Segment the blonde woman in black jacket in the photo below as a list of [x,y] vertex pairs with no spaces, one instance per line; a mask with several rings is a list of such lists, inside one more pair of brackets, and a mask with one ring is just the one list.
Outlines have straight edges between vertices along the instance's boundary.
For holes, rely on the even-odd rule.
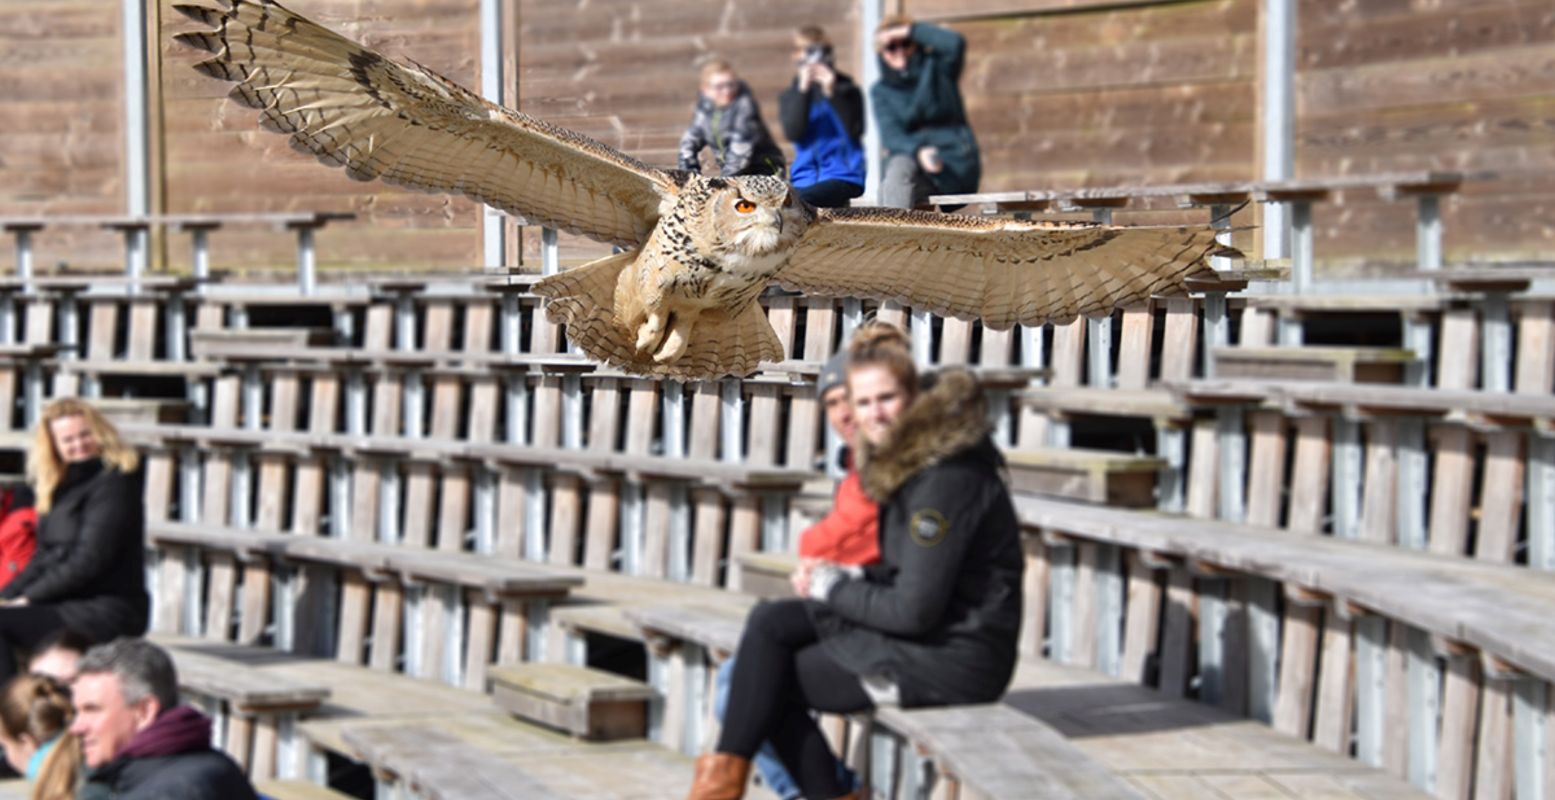
[[975,378],[963,370],[947,370],[919,386],[904,334],[877,322],[859,329],[850,348],[848,387],[859,432],[859,470],[866,492],[881,503],[879,521],[881,561],[863,569],[823,563],[802,565],[794,577],[795,588],[809,598],[764,603],[751,611],[738,649],[726,713],[716,752],[699,759],[692,800],[731,800],[742,796],[751,757],[762,741],[770,741],[808,799],[855,797],[837,778],[836,760],[809,712],[851,713],[885,703],[913,707],[997,701],[1013,676],[1021,614],[1022,559],[1017,518],[1002,476],[1003,459],[989,437],[985,402]]
[[149,612],[144,573],[145,516],[139,454],[123,442],[114,426],[91,404],[77,398],[64,398],[47,405],[40,420],[28,458],[28,474],[35,491],[39,516],[37,551],[28,566],[0,591],[0,683],[16,674],[18,651],[30,649],[47,636],[66,627],[80,632],[96,643],[145,632]]

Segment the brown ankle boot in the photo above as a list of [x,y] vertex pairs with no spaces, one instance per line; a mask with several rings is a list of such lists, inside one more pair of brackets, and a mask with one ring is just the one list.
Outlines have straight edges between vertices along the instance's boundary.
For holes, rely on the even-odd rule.
[[694,780],[687,800],[739,800],[744,796],[751,764],[749,759],[725,753],[711,753],[699,757],[696,763]]

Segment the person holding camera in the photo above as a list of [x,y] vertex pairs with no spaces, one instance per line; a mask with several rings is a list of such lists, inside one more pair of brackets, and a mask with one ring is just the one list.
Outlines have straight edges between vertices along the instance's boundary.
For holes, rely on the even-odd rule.
[[874,113],[886,159],[881,181],[881,206],[912,208],[926,201],[930,194],[957,194],[977,192],[981,170],[978,146],[969,125],[958,83],[964,65],[965,38],[955,31],[898,16],[887,17],[877,29],[876,42],[882,77],[870,88]]
[[866,168],[862,142],[865,118],[862,92],[850,77],[835,70],[833,46],[819,26],[807,25],[796,29],[794,58],[798,74],[779,99],[779,117],[785,136],[795,144],[796,152],[789,179],[806,202],[815,207],[847,207],[851,199],[863,194]]

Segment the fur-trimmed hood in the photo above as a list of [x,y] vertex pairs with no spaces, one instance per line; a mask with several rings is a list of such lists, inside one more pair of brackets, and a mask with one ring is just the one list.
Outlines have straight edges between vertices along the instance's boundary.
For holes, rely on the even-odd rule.
[[884,502],[912,476],[932,465],[981,443],[990,431],[985,397],[974,375],[966,369],[950,368],[928,376],[913,402],[897,421],[890,439],[877,447],[861,439],[856,449],[860,476],[866,493],[877,502]]

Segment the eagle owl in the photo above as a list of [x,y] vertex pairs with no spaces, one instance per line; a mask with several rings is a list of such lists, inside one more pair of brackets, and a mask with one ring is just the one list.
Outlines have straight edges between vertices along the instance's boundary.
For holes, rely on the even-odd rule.
[[260,111],[260,126],[289,136],[293,147],[360,180],[378,180],[423,191],[457,193],[549,226],[617,245],[623,251],[539,281],[533,291],[548,299],[547,313],[586,354],[631,372],[688,379],[743,375],[786,357],[756,298],[771,283],[811,294],[891,300],[936,314],[979,319],[994,329],[1099,314],[1179,287],[1217,247],[1209,226],[1122,227],[1000,219],[877,208],[812,209],[779,177],[712,178],[655,168],[586,137],[491,103],[414,62],[394,62],[268,0],[223,0],[221,8],[179,5],[177,11],[210,27],[176,35],[177,40],[215,55],[194,67],[207,75],[237,83],[229,97]]

